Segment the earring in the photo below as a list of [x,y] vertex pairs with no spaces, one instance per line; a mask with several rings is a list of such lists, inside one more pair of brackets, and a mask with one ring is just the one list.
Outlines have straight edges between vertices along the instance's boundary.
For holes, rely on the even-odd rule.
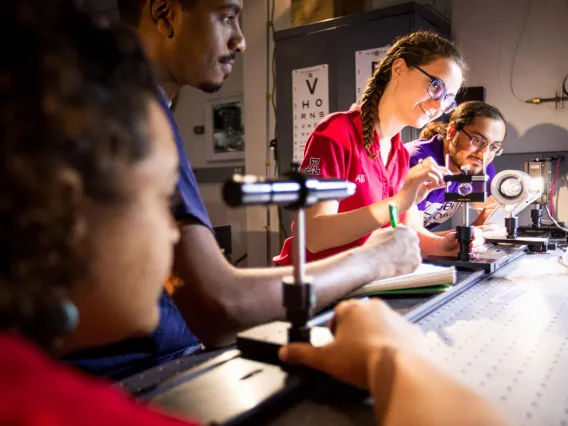
[[54,310],[53,323],[52,321],[54,332],[59,336],[65,335],[77,327],[79,320],[79,313],[77,308],[71,301],[67,299],[63,299]]
[[79,320],[79,313],[77,308],[69,299],[63,298],[52,301],[38,311],[34,319],[22,329],[23,334],[44,348],[50,353],[55,355],[59,352],[63,344],[64,339],[71,331],[77,327]]
[[69,300],[65,298],[55,301],[40,312],[36,320],[36,324],[41,328],[41,334],[48,335],[54,338],[59,338],[65,336],[75,328],[77,327],[79,320],[79,313],[77,307]]

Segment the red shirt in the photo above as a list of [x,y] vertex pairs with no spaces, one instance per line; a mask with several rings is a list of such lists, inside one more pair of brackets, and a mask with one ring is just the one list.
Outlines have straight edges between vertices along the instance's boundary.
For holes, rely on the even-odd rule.
[[113,388],[111,384],[88,378],[79,373],[59,365],[44,355],[32,344],[11,334],[0,332],[0,425],[45,426],[180,426],[193,424],[180,421],[137,404],[131,399]]
[[[400,189],[409,169],[409,155],[398,133],[392,140],[392,150],[386,167],[379,154],[375,159],[369,158],[364,147],[362,137],[362,125],[359,106],[355,105],[348,111],[331,114],[318,125],[307,142],[301,167],[302,171],[323,178],[338,178],[356,183],[356,194],[339,202],[338,213],[352,211],[372,204],[395,195]],[[306,261],[308,262],[324,258],[363,244],[369,238],[370,233],[345,245],[313,253],[306,249]],[[273,258],[274,262],[280,265],[290,265],[294,236],[285,241],[280,255]],[[371,152],[379,153],[380,143],[376,131]]]

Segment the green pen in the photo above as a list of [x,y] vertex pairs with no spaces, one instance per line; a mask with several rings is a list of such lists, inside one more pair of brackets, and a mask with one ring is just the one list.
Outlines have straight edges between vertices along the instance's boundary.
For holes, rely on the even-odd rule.
[[389,210],[390,220],[392,228],[396,228],[398,219],[398,211],[397,206],[393,203],[389,203]]

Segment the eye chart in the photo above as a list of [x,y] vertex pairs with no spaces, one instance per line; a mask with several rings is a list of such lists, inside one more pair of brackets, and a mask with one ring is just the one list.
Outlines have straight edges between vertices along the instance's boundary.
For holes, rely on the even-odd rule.
[[321,120],[329,114],[329,91],[328,68],[328,64],[324,64],[292,71],[292,80],[293,92],[292,96],[293,110],[293,161],[301,163],[303,159],[305,145],[310,135]]

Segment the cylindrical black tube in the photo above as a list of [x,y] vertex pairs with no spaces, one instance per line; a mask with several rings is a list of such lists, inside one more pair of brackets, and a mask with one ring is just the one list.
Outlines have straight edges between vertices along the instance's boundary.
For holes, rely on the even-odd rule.
[[265,179],[254,176],[235,175],[224,184],[222,191],[223,200],[231,207],[262,205],[280,205],[295,208],[308,207],[318,202],[328,200],[342,200],[354,194],[356,187],[354,183],[348,181],[336,179],[318,179],[294,171],[286,177],[279,179]]
[[471,261],[473,257],[472,253],[470,251],[469,246],[473,238],[473,226],[456,226],[456,237],[460,246],[460,250],[458,254],[458,260],[463,261]]
[[531,209],[531,213],[532,225],[533,228],[541,228],[542,224],[542,209],[538,203],[535,208]]
[[515,239],[517,238],[518,230],[518,223],[519,221],[517,216],[511,216],[513,217],[509,217],[505,218],[505,224],[507,231],[507,238],[510,239]]

